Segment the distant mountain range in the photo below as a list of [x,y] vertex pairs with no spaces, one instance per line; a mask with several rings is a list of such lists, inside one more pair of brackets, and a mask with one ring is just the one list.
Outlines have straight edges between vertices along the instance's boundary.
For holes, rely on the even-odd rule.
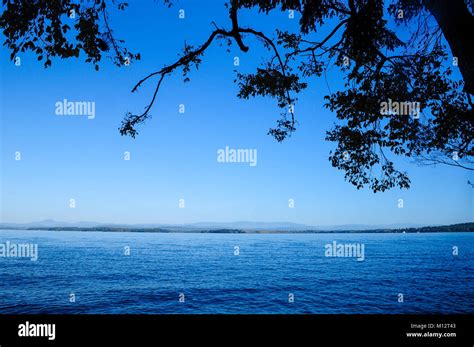
[[373,225],[354,224],[327,226],[311,226],[302,224],[287,222],[253,222],[245,221],[225,223],[209,222],[205,222],[175,225],[173,224],[121,224],[86,222],[79,222],[75,223],[63,222],[52,220],[45,220],[37,222],[19,224],[17,223],[0,223],[0,229],[31,230],[51,230],[114,231],[147,232],[201,232],[224,233],[238,233],[265,232],[269,233],[300,232],[403,232],[430,232],[453,231],[474,231],[474,222],[456,224],[452,225],[443,225],[425,226],[418,224],[395,224]]

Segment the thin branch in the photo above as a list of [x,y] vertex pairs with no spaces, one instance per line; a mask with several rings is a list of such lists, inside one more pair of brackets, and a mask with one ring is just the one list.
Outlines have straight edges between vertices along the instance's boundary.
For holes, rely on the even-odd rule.
[[[264,40],[273,50],[275,55],[278,60],[282,73],[284,77],[287,77],[286,66],[283,61],[277,47],[276,46],[273,41],[269,38],[263,33],[250,28],[239,28],[239,32],[252,34]],[[291,105],[293,101],[290,95],[290,93],[288,89],[286,89],[286,95],[288,106],[292,106]],[[295,124],[294,113],[295,112],[290,112],[292,121],[291,119],[292,126]]]
[[[307,52],[313,52],[313,53],[318,49],[323,48],[324,44],[345,24],[350,20],[348,19],[344,19],[346,20],[343,20],[339,23],[333,29],[321,42],[313,43],[314,45],[310,47],[300,50],[296,50],[292,52],[291,52],[287,55],[287,59],[292,56],[295,55]],[[342,41],[341,39],[335,46],[339,45]],[[308,42],[310,41],[305,41]]]
[[431,157],[431,158],[424,156],[419,156],[418,160],[417,162],[421,165],[425,165],[427,166],[439,164],[444,164],[450,166],[459,167],[467,170],[474,171],[474,167],[469,167],[462,164],[457,160],[451,159],[451,161],[447,161],[443,159],[435,157]]
[[213,41],[217,35],[232,36],[230,33],[222,29],[215,29],[211,34],[204,44],[197,49],[180,58],[179,60],[172,64],[164,67],[158,71],[151,73],[139,81],[132,89],[132,93],[136,91],[142,84],[153,76],[167,74],[173,72],[177,68],[188,64],[195,58],[202,54],[210,45]]
[[102,13],[103,11],[103,17],[107,36],[110,41],[111,42],[117,57],[118,57],[121,63],[123,63],[123,57],[118,46],[116,41],[112,33],[112,31],[108,23],[108,19],[106,11],[104,6]]

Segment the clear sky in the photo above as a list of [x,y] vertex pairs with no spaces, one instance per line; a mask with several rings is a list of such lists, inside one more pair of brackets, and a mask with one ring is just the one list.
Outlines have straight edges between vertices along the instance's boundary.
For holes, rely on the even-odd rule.
[[[315,225],[416,223],[421,224],[448,224],[473,220],[473,189],[466,182],[474,179],[467,171],[449,167],[419,167],[404,159],[395,162],[408,172],[413,186],[408,190],[394,190],[375,194],[368,189],[358,190],[344,180],[343,173],[331,167],[327,154],[336,145],[323,141],[336,116],[323,107],[323,96],[340,85],[337,74],[329,73],[327,84],[324,78],[310,80],[310,86],[300,97],[295,109],[299,123],[297,133],[281,144],[265,133],[278,120],[279,110],[273,100],[260,98],[244,101],[237,98],[233,58],[238,54],[240,62],[239,70],[248,72],[255,69],[265,52],[256,40],[247,38],[246,43],[252,47],[247,55],[232,47],[230,54],[216,43],[206,52],[199,70],[191,73],[191,82],[184,84],[179,74],[166,78],[152,112],[153,118],[140,127],[137,139],[119,136],[118,128],[126,111],[139,112],[148,104],[154,84],[146,84],[137,95],[129,92],[139,79],[176,59],[185,42],[196,45],[204,41],[212,30],[211,20],[222,26],[229,26],[227,11],[220,1],[208,1],[204,7],[195,1],[183,1],[169,10],[158,1],[134,1],[125,12],[111,13],[111,23],[117,37],[125,39],[130,50],[141,52],[142,60],[127,67],[118,68],[105,59],[99,72],[82,60],[55,60],[48,70],[30,54],[22,54],[19,68],[9,61],[9,52],[1,48],[1,222],[29,222],[47,219],[73,222],[84,221],[119,223],[171,223],[253,221],[281,222],[285,221]],[[269,17],[242,10],[240,26],[251,25],[270,34],[275,26],[294,28],[298,19],[290,20],[286,13],[276,12]],[[243,163],[225,164],[217,162],[217,150],[227,147],[257,149],[258,160],[255,168]],[[96,118],[55,115],[55,103],[64,99],[75,101],[95,101]],[[181,8],[187,12],[184,21],[177,17]],[[69,208],[70,198],[76,199],[76,208]],[[124,160],[124,151],[130,151],[131,160]],[[294,199],[295,208],[288,208],[288,199]],[[185,104],[185,114],[179,113],[179,104]],[[179,199],[184,199],[185,208],[179,208]],[[16,151],[21,152],[21,160],[15,160]],[[398,199],[403,199],[404,207],[398,208]]]

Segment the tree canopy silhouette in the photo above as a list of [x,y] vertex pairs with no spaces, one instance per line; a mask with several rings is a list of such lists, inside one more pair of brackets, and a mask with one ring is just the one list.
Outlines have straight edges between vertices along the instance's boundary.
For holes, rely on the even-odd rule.
[[[367,186],[375,192],[397,187],[406,189],[411,185],[408,175],[395,167],[392,156],[408,157],[420,164],[444,164],[474,171],[472,158],[474,151],[473,145],[474,123],[472,96],[474,92],[474,45],[472,35],[474,27],[473,6],[471,2],[459,0],[231,0],[225,5],[230,13],[227,27],[220,27],[212,21],[208,38],[195,46],[186,44],[179,59],[152,72],[133,86],[132,93],[147,83],[153,83],[154,89],[149,103],[141,114],[127,112],[120,128],[121,135],[137,136],[136,127],[151,116],[150,112],[165,78],[178,71],[187,83],[192,69],[199,66],[208,47],[217,40],[228,46],[236,44],[243,53],[251,49],[246,42],[249,37],[257,38],[269,52],[266,62],[249,74],[236,72],[236,82],[239,88],[238,97],[244,99],[259,96],[267,96],[275,99],[281,111],[275,127],[268,131],[280,143],[296,131],[297,121],[294,107],[299,92],[308,87],[309,77],[322,77],[329,66],[337,66],[343,74],[344,87],[325,96],[325,106],[337,116],[334,127],[327,131],[326,139],[336,144],[335,150],[329,153],[329,160],[333,166],[345,172],[345,178],[358,188]],[[98,69],[104,55],[110,56],[119,67],[139,59],[141,55],[127,51],[123,41],[116,38],[108,22],[108,10],[112,5],[124,11],[128,3],[100,0],[3,0],[3,12],[0,17],[0,26],[6,39],[4,44],[11,52],[12,61],[20,52],[33,51],[46,67],[51,66],[53,58],[79,57],[81,53]],[[299,14],[299,32],[278,30],[274,33],[265,33],[239,23],[239,11],[255,8],[262,16],[276,10]],[[392,26],[409,28],[409,37],[400,37]],[[453,76],[453,69],[458,69],[462,79],[456,80]],[[413,105],[417,107],[402,113],[403,107]],[[170,8],[174,0],[162,0]],[[384,103],[389,105],[384,112],[380,110]],[[321,27],[328,33],[321,37]]]

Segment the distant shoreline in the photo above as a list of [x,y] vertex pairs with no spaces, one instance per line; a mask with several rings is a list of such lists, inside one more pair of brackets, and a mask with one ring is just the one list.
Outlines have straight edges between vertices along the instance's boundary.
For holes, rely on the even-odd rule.
[[430,226],[414,228],[387,228],[356,230],[316,230],[312,229],[306,230],[288,230],[266,229],[230,229],[224,228],[206,229],[174,227],[166,228],[143,228],[125,227],[99,226],[87,228],[83,227],[36,227],[22,228],[6,227],[0,226],[0,230],[46,231],[69,231],[92,232],[124,232],[147,233],[187,233],[210,234],[322,234],[349,233],[353,234],[358,233],[430,233],[453,232],[474,232],[474,223],[462,223],[458,224],[441,226]]

